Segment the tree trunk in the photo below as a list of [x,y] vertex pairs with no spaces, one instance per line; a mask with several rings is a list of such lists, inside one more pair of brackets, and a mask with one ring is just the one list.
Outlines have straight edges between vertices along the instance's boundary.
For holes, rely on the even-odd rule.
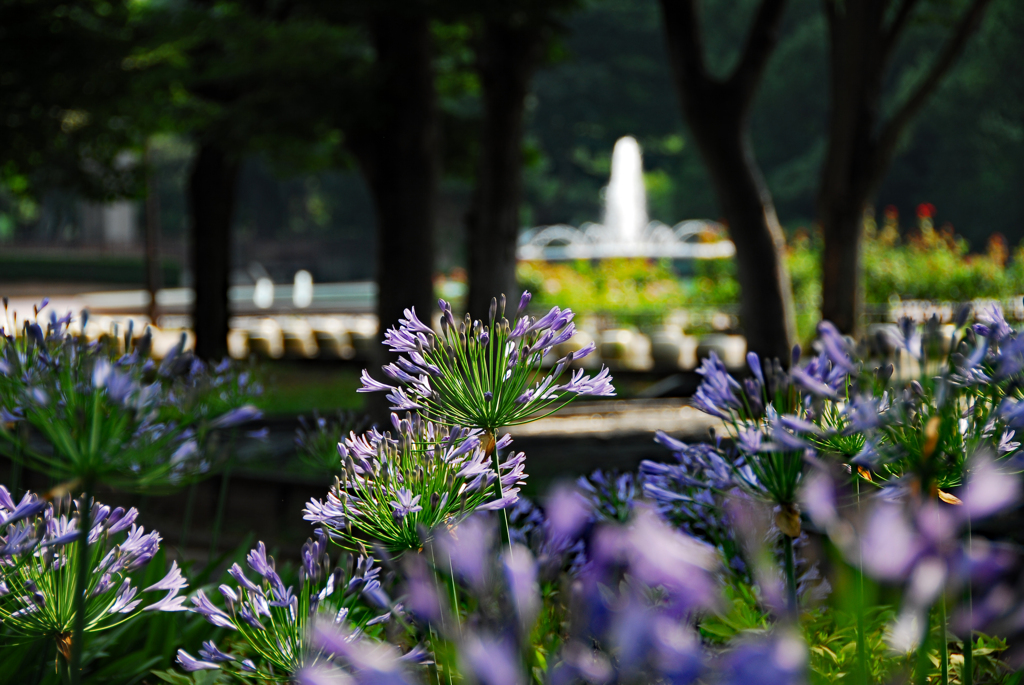
[[717,79],[707,72],[704,60],[697,0],[661,0],[670,64],[684,114],[710,175],[720,207],[735,245],[743,329],[750,350],[769,358],[777,358],[787,365],[796,339],[795,318],[789,277],[784,258],[785,241],[770,195],[755,159],[749,137],[749,116],[754,97],[770,56],[777,42],[786,0],[761,0],[741,55],[733,72],[726,79]]
[[158,321],[159,312],[157,300],[157,295],[162,284],[162,277],[160,259],[160,207],[156,175],[151,144],[147,144],[145,165],[146,169],[145,230],[145,263],[146,285],[150,297],[147,312],[150,323],[155,327]]
[[852,201],[844,203],[842,198],[827,197],[820,202],[819,216],[821,223],[823,240],[822,267],[822,292],[821,319],[832,322],[842,333],[858,336],[861,327],[863,292],[862,262],[863,210],[868,198],[862,198],[861,202]]
[[380,73],[379,104],[381,116],[354,147],[366,174],[377,214],[377,272],[378,294],[377,310],[381,332],[396,325],[405,308],[414,307],[422,320],[429,321],[433,308],[433,242],[439,158],[438,128],[432,64],[431,35],[427,18],[379,18],[372,26]]
[[817,202],[819,219],[824,241],[822,259],[822,319],[830,321],[842,332],[853,335],[859,334],[862,310],[862,254],[863,213],[881,178],[875,163],[877,149],[876,128],[878,124],[884,66],[883,34],[884,4],[877,0],[859,1],[847,4],[842,10],[842,17],[835,16],[839,10],[828,12],[830,36],[830,101],[828,145]]
[[476,318],[486,318],[491,298],[504,294],[513,302],[518,300],[516,273],[516,251],[520,220],[523,121],[529,81],[538,63],[544,39],[543,27],[533,25],[512,26],[509,21],[494,20],[486,22],[477,52],[477,68],[480,75],[483,95],[483,116],[479,167],[473,204],[467,218],[469,291],[466,309]]
[[[426,17],[388,16],[370,22],[377,55],[376,89],[373,96],[377,117],[356,123],[348,139],[349,148],[359,161],[373,198],[377,225],[377,257],[376,261],[378,341],[382,343],[385,330],[397,326],[405,308],[413,307],[421,321],[429,322],[434,308],[433,286],[435,206],[439,171],[439,131],[436,109],[430,26]],[[367,413],[380,422],[387,418],[387,403],[382,393],[368,395]],[[376,345],[370,368],[371,374],[381,380],[380,366],[393,358],[383,345]]]
[[688,121],[708,170],[721,209],[736,247],[737,276],[740,287],[740,316],[749,349],[766,358],[777,358],[788,364],[792,348],[796,341],[795,317],[788,271],[784,260],[785,239],[768,190],[753,155],[746,122],[736,116],[735,107],[724,95],[716,102],[700,98],[696,107],[687,107]]
[[201,143],[191,171],[188,191],[192,233],[192,257],[195,297],[193,311],[193,326],[196,338],[196,355],[203,360],[214,362],[226,357],[229,315],[228,292],[231,263],[231,229],[235,204],[238,163],[218,144],[209,141]]
[[830,39],[830,89],[829,140],[818,197],[818,216],[824,239],[822,262],[822,318],[831,321],[843,333],[858,335],[861,324],[863,294],[861,261],[864,208],[872,201],[896,151],[900,137],[951,68],[982,19],[991,0],[973,0],[959,18],[933,64],[903,103],[883,122],[881,114],[882,85],[898,40],[914,13],[919,0],[901,0],[892,12],[887,0],[823,0]]

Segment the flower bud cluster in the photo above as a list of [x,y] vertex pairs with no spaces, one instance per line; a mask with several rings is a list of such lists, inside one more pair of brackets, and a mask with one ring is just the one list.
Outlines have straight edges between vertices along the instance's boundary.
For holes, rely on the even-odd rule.
[[365,631],[378,632],[380,627],[403,609],[388,598],[381,586],[380,569],[371,557],[351,557],[332,568],[325,532],[317,530],[315,540],[307,540],[301,551],[301,584],[298,592],[283,583],[272,556],[268,556],[264,543],[260,542],[246,557],[246,566],[257,576],[254,581],[239,564],[233,564],[227,572],[238,585],[223,584],[218,588],[223,608],[200,589],[192,598],[193,610],[215,626],[233,631],[259,657],[258,661],[220,650],[212,641],[205,642],[198,658],[183,650],[178,651],[178,662],[186,671],[219,670],[244,678],[276,679],[282,674],[293,676],[305,670],[322,667],[333,659],[310,639],[318,616],[329,617],[330,623],[354,639],[360,639]]
[[[137,490],[173,486],[210,469],[211,464],[201,448],[209,431],[228,428],[258,418],[259,412],[247,402],[261,390],[248,372],[239,372],[229,360],[210,368],[185,349],[185,337],[158,363],[150,357],[152,330],[135,341],[129,324],[122,353],[119,341],[108,339],[92,343],[68,330],[71,314],[59,319],[52,315],[45,332],[37,322],[25,322],[23,336],[0,334],[0,452],[56,477]],[[50,449],[38,449],[34,436],[42,437]],[[89,315],[82,313],[83,329]]]
[[[515,502],[525,478],[523,453],[511,456],[499,464],[503,498],[494,498],[494,486],[499,477],[495,470],[481,431],[435,424],[418,415],[408,414],[404,419],[392,413],[392,431],[381,432],[375,428],[359,437],[353,433],[338,446],[343,470],[325,500],[311,499],[304,512],[305,519],[330,531],[333,539],[344,546],[354,547],[359,540],[380,542],[388,551],[397,552],[421,547],[428,532],[441,525],[451,525],[474,511],[503,508]],[[511,436],[506,435],[496,441],[492,449],[505,450],[511,443]]]
[[468,426],[492,431],[532,420],[538,413],[553,411],[579,396],[612,396],[614,392],[608,370],[604,368],[592,378],[579,369],[563,382],[562,376],[571,366],[594,351],[593,344],[558,359],[546,373],[541,365],[557,346],[569,341],[576,332],[573,311],[554,307],[540,319],[525,314],[531,297],[528,292],[523,295],[512,322],[505,318],[505,299],[492,301],[488,321],[473,320],[468,316],[456,322],[449,302],[440,299],[441,331],[437,333],[419,319],[413,309],[408,309],[397,327],[386,332],[384,341],[390,351],[401,354],[398,361],[384,367],[383,371],[394,384],[377,382],[364,371],[362,392],[385,392],[395,411],[420,411],[433,420],[448,425]]
[[188,584],[175,562],[162,580],[143,589],[142,593],[165,593],[160,599],[145,599],[132,581],[132,574],[146,567],[159,551],[161,536],[154,531],[148,532],[136,524],[137,510],[110,507],[94,501],[91,506],[88,548],[84,549],[79,515],[82,503],[65,498],[53,504],[29,492],[16,504],[5,487],[0,485],[0,620],[15,634],[31,638],[58,636],[61,647],[67,648],[75,615],[73,603],[69,602],[77,587],[76,562],[82,553],[88,554],[90,561],[85,597],[86,632],[98,632],[118,625],[142,612],[164,611],[169,612],[183,611],[185,597],[179,594]]

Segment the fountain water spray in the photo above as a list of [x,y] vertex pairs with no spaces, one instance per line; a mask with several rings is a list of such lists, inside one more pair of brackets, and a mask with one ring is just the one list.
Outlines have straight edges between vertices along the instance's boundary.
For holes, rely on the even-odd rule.
[[641,150],[635,138],[628,136],[619,139],[613,149],[610,180],[605,192],[605,211],[604,224],[586,223],[578,228],[565,225],[538,227],[521,233],[518,251],[518,259],[529,260],[538,259],[547,261],[625,257],[688,259],[709,259],[731,257],[735,251],[734,243],[722,237],[725,229],[717,222],[702,220],[684,221],[673,227],[648,219]]
[[635,138],[628,136],[619,139],[613,149],[610,180],[605,193],[605,231],[609,243],[625,246],[632,246],[641,242],[642,235],[648,224],[646,193],[644,183],[641,148]]

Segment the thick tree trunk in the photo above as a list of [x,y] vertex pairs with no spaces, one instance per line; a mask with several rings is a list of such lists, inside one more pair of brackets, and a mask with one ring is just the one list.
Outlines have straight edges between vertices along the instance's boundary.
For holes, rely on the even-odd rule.
[[796,342],[795,317],[788,271],[784,260],[785,239],[768,190],[753,155],[746,124],[737,117],[734,107],[723,93],[717,104],[704,99],[695,107],[687,107],[688,120],[706,165],[731,237],[736,246],[737,275],[740,286],[740,316],[749,349],[764,357],[777,358],[787,364],[793,346]]
[[742,53],[732,74],[724,80],[710,76],[705,68],[697,0],[661,0],[670,63],[684,114],[706,165],[721,209],[736,247],[737,272],[741,290],[741,319],[749,349],[765,357],[778,358],[787,365],[796,339],[795,317],[789,277],[784,258],[785,241],[770,195],[755,159],[749,138],[749,116],[754,96],[778,37],[786,0],[761,0]]
[[859,334],[863,296],[861,261],[864,208],[872,201],[896,151],[900,137],[955,62],[972,33],[977,29],[991,0],[972,0],[953,28],[950,37],[923,78],[887,121],[881,121],[882,85],[896,45],[919,3],[915,0],[901,0],[892,12],[888,0],[823,0],[830,36],[830,87],[829,140],[818,197],[818,216],[824,239],[822,262],[822,318],[835,324],[840,331],[853,335]]
[[396,325],[405,308],[414,307],[422,320],[429,321],[433,307],[433,243],[439,156],[438,129],[432,65],[431,35],[427,18],[382,18],[372,25],[381,78],[379,94],[380,119],[367,134],[372,139],[360,142],[357,151],[366,171],[377,214],[377,272],[378,294],[377,310],[382,334],[386,328]]
[[486,22],[478,49],[478,69],[481,79],[484,109],[479,167],[473,204],[467,218],[469,292],[466,309],[476,318],[486,318],[491,298],[505,293],[510,301],[517,301],[516,256],[522,186],[522,144],[525,103],[529,82],[538,62],[543,41],[543,28],[534,25],[513,26],[507,21],[495,20]]
[[[378,340],[383,341],[384,331],[398,324],[405,308],[413,307],[421,320],[429,322],[434,308],[433,287],[435,206],[439,171],[439,135],[432,64],[431,34],[428,19],[421,17],[381,17],[370,24],[377,53],[377,86],[374,98],[376,117],[372,120],[363,120],[352,131],[347,144],[362,168],[374,201],[377,225],[376,277],[378,288],[376,311],[379,323]],[[387,405],[383,394],[375,393],[368,396],[367,412],[380,422],[386,418]],[[383,345],[377,345],[370,372],[381,380],[380,367],[392,358]]]
[[[859,0],[829,13],[830,47],[830,101],[828,145],[818,197],[818,216],[824,239],[822,259],[822,318],[835,324],[840,331],[854,336],[859,332],[862,310],[862,281],[861,258],[864,209],[876,189],[881,174],[875,162],[877,151],[876,128],[878,124],[885,56],[883,22],[886,4],[878,0]],[[841,10],[842,18],[835,16]]]
[[229,312],[228,305],[228,291],[231,262],[231,230],[235,204],[238,164],[221,146],[211,142],[202,142],[191,171],[188,193],[192,232],[192,249],[195,297],[193,311],[193,325],[196,338],[196,355],[208,361],[218,361],[228,355],[227,344]]
[[821,313],[822,319],[832,322],[841,332],[852,335],[859,334],[862,315],[863,289],[862,265],[863,211],[867,198],[845,204],[840,199],[828,198],[822,201],[819,213],[824,243],[822,257],[822,296]]

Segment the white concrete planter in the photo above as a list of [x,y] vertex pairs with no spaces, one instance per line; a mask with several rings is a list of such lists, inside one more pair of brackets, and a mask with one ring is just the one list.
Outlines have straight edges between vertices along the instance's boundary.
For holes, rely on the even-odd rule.
[[713,350],[728,369],[739,369],[744,368],[746,364],[747,342],[744,336],[725,334],[710,334],[701,338],[698,344],[696,352],[698,361],[708,357]]
[[680,329],[673,327],[665,327],[653,333],[651,337],[651,354],[655,368],[679,370],[689,370],[695,368],[697,364],[697,353],[698,341],[695,337],[684,335]]
[[609,329],[601,332],[599,348],[602,360],[607,363],[609,367],[616,369],[643,371],[651,369],[654,365],[651,356],[651,340],[644,335],[632,329]]

